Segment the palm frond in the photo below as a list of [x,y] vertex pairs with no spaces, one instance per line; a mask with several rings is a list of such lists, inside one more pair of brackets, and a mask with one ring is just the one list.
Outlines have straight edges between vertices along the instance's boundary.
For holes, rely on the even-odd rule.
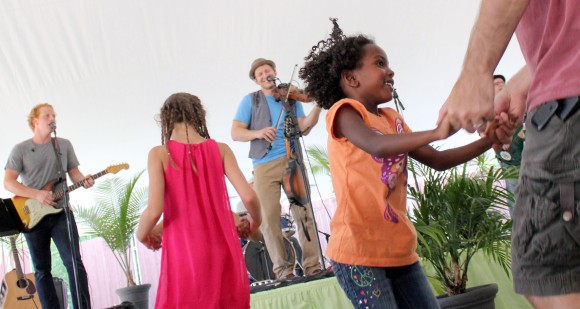
[[306,148],[306,152],[310,160],[309,161],[311,165],[312,173],[315,175],[323,174],[324,175],[330,176],[330,169],[327,149],[320,146],[314,145]]
[[117,177],[107,179],[95,187],[95,204],[91,207],[76,207],[75,211],[79,219],[79,229],[84,232],[87,236],[103,238],[105,242],[112,252],[127,278],[127,285],[135,285],[132,269],[131,241],[139,220],[140,213],[147,201],[147,188],[137,187],[136,185],[144,171],[141,171],[129,179]]
[[415,186],[408,186],[408,193],[413,205],[411,219],[415,225],[418,235],[418,254],[431,263],[435,271],[435,276],[449,294],[465,293],[468,267],[472,258],[478,251],[482,251],[492,260],[498,263],[507,273],[511,264],[509,248],[511,220],[507,217],[509,202],[514,197],[499,183],[506,176],[506,171],[489,164],[484,155],[475,160],[442,172],[435,171],[418,162],[411,160],[408,167],[415,180]]

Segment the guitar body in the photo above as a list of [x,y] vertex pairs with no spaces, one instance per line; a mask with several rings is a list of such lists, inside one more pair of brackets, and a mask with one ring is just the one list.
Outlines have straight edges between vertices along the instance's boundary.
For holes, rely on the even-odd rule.
[[[59,213],[64,210],[61,208],[57,208],[47,204],[43,204],[34,199],[16,196],[11,199],[24,226],[25,231],[29,231],[36,227],[45,216]],[[102,171],[96,174],[92,175],[92,179],[96,179],[109,173],[115,174],[122,169],[127,169],[130,167],[126,162],[121,164],[113,165]],[[82,186],[86,179],[67,187],[65,191],[61,190],[57,192],[53,192],[54,201],[60,200],[66,192],[72,192],[74,190]],[[55,184],[55,181],[51,181],[42,188],[42,190],[51,191]]]
[[12,270],[5,275],[4,281],[2,284],[2,291],[6,285],[6,294],[1,308],[6,309],[34,309],[41,308],[41,305],[38,296],[36,292],[34,274],[32,273],[26,274],[23,279],[19,279],[16,270]]
[[35,227],[45,216],[62,212],[64,210],[61,208],[56,208],[50,205],[43,204],[34,199],[27,198],[18,196],[16,196],[11,199],[18,214],[26,230],[29,231]]

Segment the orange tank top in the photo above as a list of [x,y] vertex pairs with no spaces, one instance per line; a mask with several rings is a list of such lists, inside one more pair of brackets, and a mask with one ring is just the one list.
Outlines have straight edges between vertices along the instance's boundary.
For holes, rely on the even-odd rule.
[[331,235],[326,253],[328,257],[337,262],[345,264],[381,267],[389,267],[409,265],[418,262],[416,230],[406,215],[407,179],[407,153],[381,158],[375,157],[352,144],[347,138],[338,138],[333,135],[336,112],[345,105],[349,105],[358,111],[367,126],[380,135],[412,132],[403,121],[403,117],[391,108],[379,108],[380,117],[368,112],[361,102],[351,99],[343,99],[332,106],[326,117],[328,136],[328,149],[332,180],[337,202],[337,209],[331,221]]

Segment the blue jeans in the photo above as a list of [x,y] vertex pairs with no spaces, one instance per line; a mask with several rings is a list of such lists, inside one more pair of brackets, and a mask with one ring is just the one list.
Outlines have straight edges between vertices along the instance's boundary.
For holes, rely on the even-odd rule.
[[386,309],[407,308],[420,308],[424,309],[435,308],[440,308],[426,277],[419,263],[406,266],[396,267],[371,267],[342,264],[331,260],[330,263],[340,285],[355,308],[382,308]]
[[[514,201],[515,199],[515,194],[518,183],[518,178],[508,178],[503,180],[505,180],[506,188],[506,190],[510,192],[514,195]],[[520,167],[521,166],[510,165],[505,163],[499,160],[501,168],[505,170],[511,169],[515,169],[519,171]],[[513,216],[514,208],[515,204],[513,200],[509,200],[508,203],[510,207],[510,216],[514,217]]]
[[74,274],[73,262],[68,235],[66,217],[64,211],[58,214],[46,216],[32,232],[24,233],[35,269],[35,277],[37,290],[40,300],[43,309],[59,309],[60,307],[51,271],[51,262],[50,240],[52,238],[58,250],[64,265],[66,267],[69,279],[73,306],[76,309],[82,309],[90,308],[90,298],[89,294],[87,274],[80,256],[79,245],[79,236],[74,216],[70,215],[73,227],[73,240],[75,247],[75,253],[81,300],[82,306],[78,308],[78,304]]

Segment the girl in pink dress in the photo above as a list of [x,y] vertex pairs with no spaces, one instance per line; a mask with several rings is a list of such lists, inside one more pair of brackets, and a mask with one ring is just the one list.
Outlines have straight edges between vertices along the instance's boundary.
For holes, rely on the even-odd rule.
[[[148,205],[143,213],[136,233],[138,239],[150,249],[158,249],[163,245],[160,277],[155,308],[249,308],[250,293],[247,272],[238,237],[247,237],[251,232],[256,231],[261,221],[259,203],[256,195],[241,172],[231,149],[225,144],[210,139],[205,122],[205,110],[196,96],[185,93],[175,93],[166,100],[160,111],[160,119],[162,130],[162,145],[150,149],[148,161],[149,187]],[[250,213],[239,226],[237,235],[224,176],[228,178]],[[163,213],[163,222],[158,222]]]

